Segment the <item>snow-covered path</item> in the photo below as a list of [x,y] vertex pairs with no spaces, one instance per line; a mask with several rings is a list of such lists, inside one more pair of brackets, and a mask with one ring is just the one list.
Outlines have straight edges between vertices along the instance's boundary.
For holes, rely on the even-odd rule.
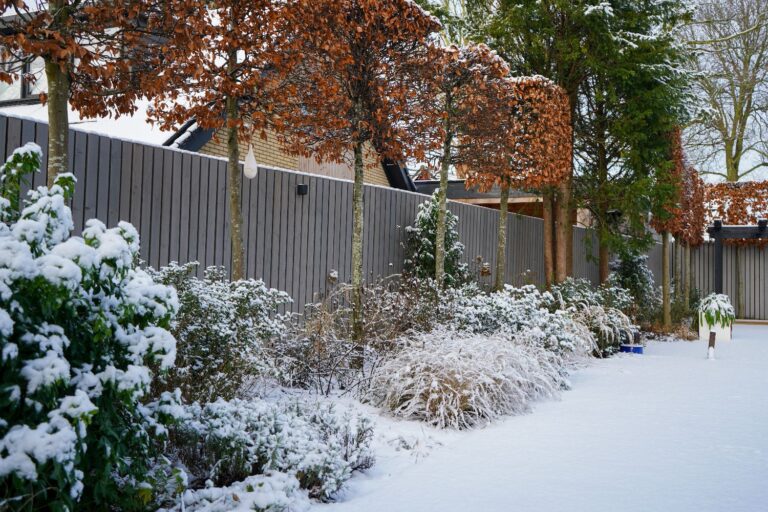
[[449,437],[447,443],[417,463],[385,458],[367,475],[355,476],[341,502],[313,507],[322,512],[492,512],[523,511],[656,512],[755,511],[768,510],[768,327],[736,326],[734,342],[718,345],[716,361],[706,361],[706,347],[702,342],[651,343],[644,356],[625,356],[597,362],[573,376],[573,388],[558,401],[538,404],[532,414],[512,418],[491,427]]

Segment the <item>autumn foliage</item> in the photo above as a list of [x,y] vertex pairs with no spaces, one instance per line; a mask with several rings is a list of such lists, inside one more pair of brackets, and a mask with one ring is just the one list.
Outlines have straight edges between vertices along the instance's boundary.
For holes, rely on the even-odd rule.
[[564,90],[543,76],[504,79],[494,91],[497,96],[489,105],[495,111],[482,118],[478,117],[470,132],[479,148],[474,154],[476,159],[467,162],[466,175],[468,186],[476,185],[482,190],[487,190],[496,185],[538,190],[559,184],[570,176],[572,165],[572,132],[568,99]]
[[704,240],[704,234],[706,227],[705,195],[706,187],[698,172],[692,166],[688,165],[681,180],[680,217],[679,228],[673,235],[676,239],[687,245],[694,247],[702,244]]
[[683,186],[683,178],[686,172],[687,164],[682,144],[680,128],[675,128],[669,135],[669,157],[670,167],[662,172],[658,181],[660,186],[667,189],[666,199],[659,213],[652,218],[651,225],[657,233],[678,233],[683,231],[681,201]]
[[[706,186],[706,222],[709,226],[716,220],[722,220],[725,225],[756,225],[758,220],[768,218],[768,182],[741,182],[737,183],[727,182]],[[766,245],[766,240],[727,240],[728,244],[749,245]]]
[[426,52],[428,39],[440,28],[440,22],[409,0],[338,0],[331,2],[319,2],[312,0],[297,0],[293,6],[295,24],[292,29],[302,34],[301,62],[290,80],[292,95],[282,116],[287,130],[279,137],[290,151],[308,156],[313,154],[326,161],[342,162],[351,160],[351,150],[355,144],[370,142],[382,158],[401,160],[410,148],[421,147],[413,142],[416,135],[406,121],[418,97],[415,68]]
[[[2,6],[5,16],[15,18],[2,21],[4,30],[0,38],[0,56],[6,65],[0,71],[0,81],[11,82],[21,78],[32,82],[40,77],[25,73],[25,65],[36,58],[44,58],[66,70],[71,83],[70,102],[84,117],[103,117],[112,114],[128,114],[135,111],[135,100],[145,94],[140,82],[145,74],[150,73],[157,60],[150,56],[157,48],[153,41],[151,24],[139,20],[153,19],[160,6],[145,0],[127,0],[120,2],[119,9],[111,2],[84,1],[76,2],[32,0],[23,2],[12,0],[4,0]],[[54,16],[49,8],[49,4],[63,6]],[[126,55],[126,48],[132,51],[129,59]]]

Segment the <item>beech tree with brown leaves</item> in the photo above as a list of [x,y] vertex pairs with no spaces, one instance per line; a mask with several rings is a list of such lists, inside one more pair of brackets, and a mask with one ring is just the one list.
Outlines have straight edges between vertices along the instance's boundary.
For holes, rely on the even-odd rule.
[[678,233],[683,230],[681,201],[682,182],[687,166],[681,140],[681,131],[678,126],[669,135],[669,168],[660,170],[659,186],[672,190],[659,213],[651,221],[651,225],[662,238],[662,304],[663,316],[662,321],[665,328],[671,328],[671,283],[670,270],[671,264],[669,251],[670,235],[674,233]]
[[[416,132],[410,129],[408,119],[418,95],[416,68],[427,50],[427,42],[440,28],[439,22],[410,0],[339,0],[324,2],[312,0],[299,0],[294,30],[303,34],[303,60],[293,78],[294,103],[299,109],[287,109],[284,115],[286,130],[280,137],[293,152],[315,155],[325,160],[339,162],[350,160],[354,169],[352,250],[353,336],[359,343],[363,332],[362,300],[363,270],[363,182],[365,148],[371,146],[383,157],[401,161],[407,156],[408,148],[417,148],[414,139]],[[418,149],[414,158],[423,160],[424,154]]]
[[158,56],[151,57],[154,47],[151,19],[164,11],[150,0],[123,0],[118,4],[93,0],[70,1],[66,0],[4,0],[2,6],[4,13],[0,35],[0,56],[5,64],[0,74],[0,81],[11,83],[17,80],[24,80],[28,83],[43,78],[28,72],[29,64],[37,59],[43,59],[48,92],[41,94],[41,100],[47,103],[49,126],[48,155],[48,181],[51,185],[56,174],[68,171],[68,103],[86,117],[99,117],[134,113],[136,100],[145,93],[141,85],[142,76],[152,71]]
[[[470,154],[477,158],[466,162],[468,186],[477,185],[483,191],[497,185],[501,191],[497,244],[495,288],[499,290],[503,288],[505,278],[507,213],[510,188],[550,190],[569,178],[572,164],[572,133],[568,98],[564,90],[543,76],[506,78],[500,87],[491,89],[499,96],[487,104],[496,113],[483,116],[474,116],[475,121],[469,131],[479,149]],[[549,214],[545,211],[544,237],[545,241],[544,251],[547,284],[567,278],[567,245],[555,243],[554,216],[550,208]],[[497,123],[487,123],[493,117]],[[557,225],[564,230],[567,226]]]
[[[444,279],[445,246],[448,178],[450,170],[465,166],[470,162],[482,160],[484,155],[472,154],[486,149],[469,133],[473,125],[481,123],[497,123],[494,106],[487,103],[495,97],[491,90],[497,88],[508,73],[507,64],[484,44],[472,44],[464,47],[453,45],[445,47],[432,47],[422,71],[426,87],[416,111],[418,119],[413,128],[424,136],[418,139],[419,144],[427,143],[427,158],[432,166],[439,169],[440,184],[438,193],[439,205],[436,229],[435,258],[435,280],[442,286]],[[486,115],[484,119],[477,118]]]
[[683,286],[678,288],[684,304],[687,310],[689,305],[691,288],[691,248],[703,244],[706,225],[705,198],[705,186],[697,170],[688,164],[681,181],[681,220],[679,230],[674,234],[676,242],[681,245],[682,253],[681,270],[679,274],[684,276]]
[[[200,127],[211,129],[225,128],[228,158],[227,173],[228,204],[232,245],[231,278],[237,280],[245,278],[245,254],[243,244],[241,202],[242,173],[240,167],[239,141],[250,140],[254,133],[266,136],[265,129],[282,130],[283,120],[277,113],[277,105],[283,104],[291,91],[285,79],[300,56],[296,50],[300,40],[289,28],[294,10],[288,8],[289,4],[272,0],[224,0],[211,4],[205,0],[168,0],[165,7],[187,22],[176,27],[166,25],[162,31],[168,34],[162,46],[163,65],[148,87],[154,95],[150,118],[158,120],[163,128],[171,129],[193,118]],[[175,23],[172,18],[165,23]]]

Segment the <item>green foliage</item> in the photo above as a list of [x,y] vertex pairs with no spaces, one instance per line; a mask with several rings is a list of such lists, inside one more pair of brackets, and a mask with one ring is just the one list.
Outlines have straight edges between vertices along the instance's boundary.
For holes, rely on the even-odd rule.
[[719,326],[725,328],[730,327],[735,319],[735,310],[727,295],[712,293],[701,300],[698,310],[700,315],[702,315],[705,323],[708,327]]
[[0,207],[0,409],[0,509],[31,510],[66,510],[143,509],[157,490],[146,476],[159,439],[163,439],[177,397],[166,392],[156,402],[146,403],[153,375],[172,366],[175,354],[175,341],[167,329],[178,305],[173,289],[155,283],[144,271],[135,267],[139,248],[138,233],[127,222],[109,230],[97,220],[88,221],[81,237],[69,237],[74,224],[66,202],[74,187],[74,176],[60,173],[51,189],[41,187],[28,193],[22,204],[16,200],[24,174],[38,169],[42,152],[35,144],[18,149],[2,169]]
[[640,322],[652,322],[659,316],[661,308],[661,293],[655,284],[653,274],[647,265],[647,255],[633,252],[625,252],[615,261],[611,263],[611,274],[608,281],[609,286],[616,286],[627,290],[633,299],[634,303],[629,312],[631,316]]
[[181,305],[172,326],[172,332],[177,340],[177,353],[176,364],[165,379],[165,385],[170,389],[179,388],[185,401],[206,403],[220,398],[231,399],[243,392],[245,386],[261,376],[273,376],[276,371],[270,351],[270,342],[285,333],[289,316],[278,314],[279,308],[292,301],[286,293],[266,287],[263,281],[251,279],[229,282],[222,267],[208,267],[202,280],[193,275],[199,264],[191,263],[181,266],[172,264],[155,272],[155,279],[176,289]]
[[[436,230],[439,207],[438,192],[435,192],[429,200],[419,205],[414,225],[406,228],[407,232],[405,270],[406,275],[411,275],[421,279],[434,279],[436,270],[435,263]],[[458,217],[449,210],[446,213],[445,254],[444,268],[445,272],[445,285],[451,287],[459,286],[468,280],[468,266],[460,261],[464,251],[464,246],[460,242],[457,230],[458,222]]]

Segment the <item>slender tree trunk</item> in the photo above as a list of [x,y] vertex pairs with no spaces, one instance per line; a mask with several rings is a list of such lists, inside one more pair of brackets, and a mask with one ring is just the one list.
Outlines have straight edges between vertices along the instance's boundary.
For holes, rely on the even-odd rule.
[[663,231],[662,236],[662,298],[663,302],[662,306],[663,310],[663,326],[667,329],[671,327],[671,313],[670,290],[670,267],[669,234]]
[[563,226],[564,232],[564,236],[566,255],[566,276],[573,276],[573,230],[572,209],[573,187],[573,179],[572,175],[566,181],[563,191],[566,198],[561,206],[562,210],[559,214],[566,220]]
[[447,130],[443,146],[443,150],[440,173],[440,183],[438,195],[439,203],[436,231],[435,260],[435,279],[438,286],[443,286],[444,282],[445,262],[446,211],[446,204],[448,181],[448,175],[450,163],[452,139],[452,135]]
[[736,318],[741,318],[744,311],[744,299],[743,295],[744,287],[744,283],[743,274],[741,270],[742,264],[742,247],[737,244],[734,248],[734,268],[736,275],[736,288],[735,292],[736,296],[735,305]]
[[568,275],[568,250],[569,242],[572,238],[569,228],[570,224],[570,188],[568,184],[564,183],[558,186],[558,195],[555,207],[556,208],[555,217],[555,241],[555,281],[559,283],[564,281]]
[[554,194],[551,189],[546,189],[543,194],[543,225],[544,259],[545,282],[548,290],[554,284],[555,272],[554,262],[555,258],[555,242],[553,210]]
[[61,173],[68,172],[68,142],[69,138],[68,105],[70,82],[68,69],[62,70],[57,62],[45,58],[45,70],[47,82],[47,106],[49,123],[47,181],[49,186],[53,185],[56,175]]
[[240,164],[238,138],[238,128],[234,123],[238,118],[238,107],[237,98],[229,96],[226,101],[227,133],[227,151],[228,161],[227,165],[228,175],[228,203],[230,218],[230,225],[232,256],[232,266],[231,270],[232,280],[240,280],[245,278],[244,259],[244,252],[242,230],[241,195],[241,188],[242,174],[240,170]]
[[690,306],[690,299],[692,278],[691,273],[691,248],[689,244],[684,244],[684,275],[683,298],[684,309],[687,311]]
[[353,198],[353,222],[352,245],[352,276],[353,310],[352,315],[353,339],[360,344],[363,340],[364,331],[363,316],[363,253],[364,191],[363,187],[364,179],[363,143],[358,141],[354,145],[354,175]]
[[604,283],[608,280],[610,273],[609,263],[610,259],[610,254],[608,244],[602,227],[598,232],[599,256],[599,274],[600,282]]
[[509,186],[505,182],[501,187],[499,217],[497,240],[496,268],[495,283],[494,288],[497,292],[503,290],[505,284],[506,252],[506,232],[509,192]]

